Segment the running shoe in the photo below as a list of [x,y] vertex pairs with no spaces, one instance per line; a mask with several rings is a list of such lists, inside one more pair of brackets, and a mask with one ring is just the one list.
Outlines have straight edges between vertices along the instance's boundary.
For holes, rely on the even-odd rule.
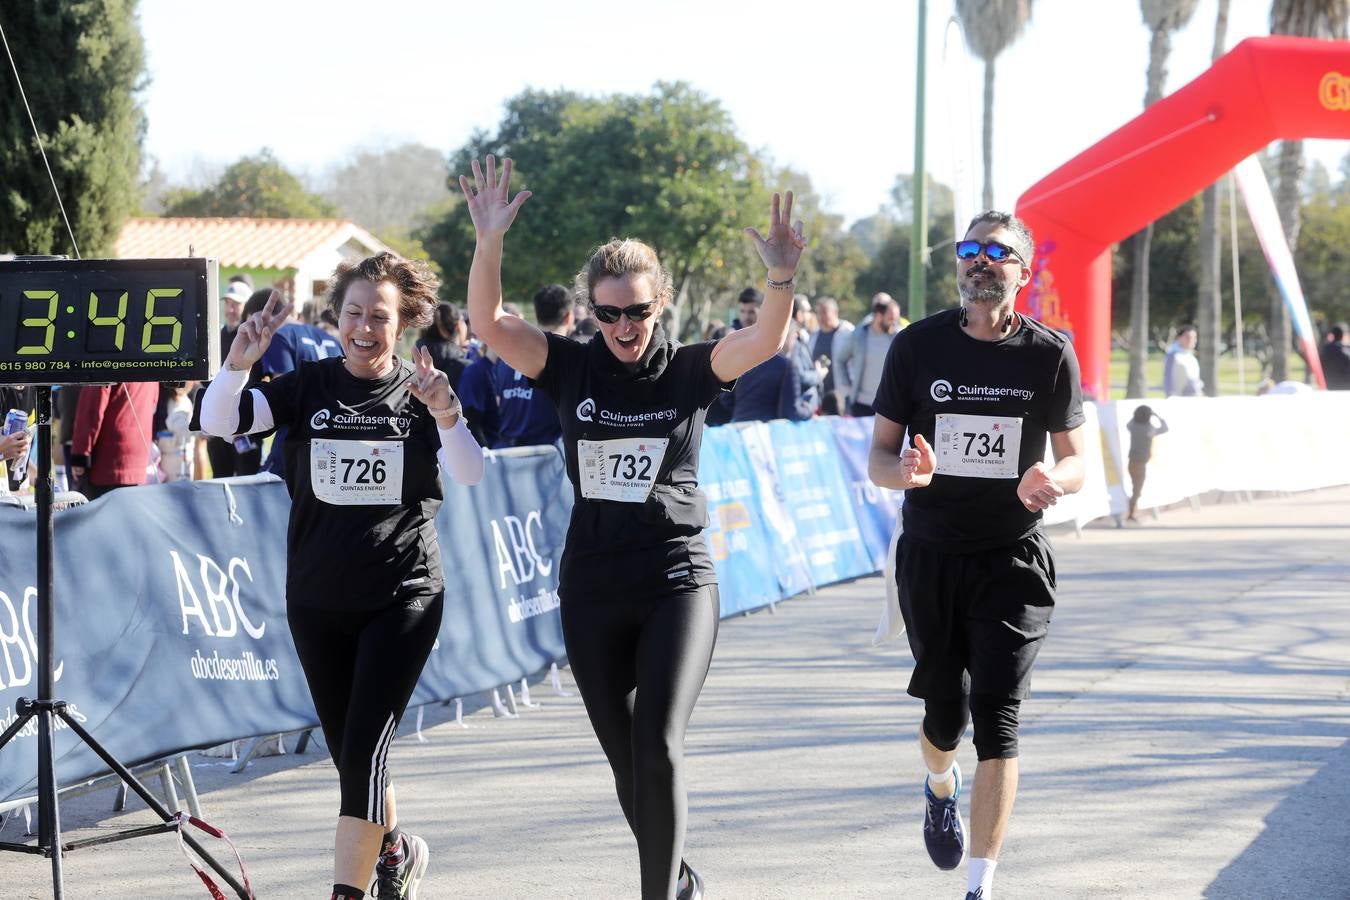
[[688,874],[688,881],[685,889],[677,894],[676,900],[705,900],[704,883],[696,871],[686,863],[682,863],[684,873]]
[[386,866],[378,862],[375,871],[376,885],[371,900],[417,900],[419,886],[428,866],[429,852],[426,842],[418,836],[405,832],[403,836],[405,853],[403,863],[397,866]]
[[966,841],[963,822],[959,808],[959,804],[962,782],[959,766],[954,763],[955,789],[950,797],[938,799],[931,791],[925,778],[924,789],[926,805],[923,835],[926,848],[931,859],[938,868],[951,871],[960,865],[964,856]]
[[965,900],[985,900],[985,895],[981,886],[974,891],[968,892],[965,897]]

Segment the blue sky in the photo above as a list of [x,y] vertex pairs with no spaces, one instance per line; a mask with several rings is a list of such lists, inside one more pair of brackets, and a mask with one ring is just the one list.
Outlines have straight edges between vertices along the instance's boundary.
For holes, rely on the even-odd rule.
[[[149,123],[147,149],[176,181],[196,181],[267,145],[292,169],[315,177],[359,147],[391,146],[410,139],[450,152],[476,129],[495,129],[505,99],[528,87],[596,92],[645,92],[656,80],[686,80],[724,103],[748,143],[809,174],[832,208],[852,220],[870,214],[884,201],[897,174],[913,169],[916,6],[913,0],[835,0],[829,3],[629,2],[521,2],[501,7],[421,0],[328,0],[140,0],[141,19],[152,80],[145,96]],[[1149,40],[1136,0],[1035,0],[1029,29],[999,60],[995,140],[995,202],[1008,208],[1028,186],[1141,111]],[[935,178],[949,183],[979,179],[978,140],[982,67],[964,55],[944,63],[942,43],[952,0],[930,0],[928,165]],[[1202,0],[1193,21],[1175,37],[1167,90],[1198,76],[1209,64],[1217,0]],[[1232,0],[1227,44],[1267,32],[1268,0]],[[1309,154],[1334,169],[1350,142],[1309,141]],[[968,148],[969,172],[963,177],[955,144]]]

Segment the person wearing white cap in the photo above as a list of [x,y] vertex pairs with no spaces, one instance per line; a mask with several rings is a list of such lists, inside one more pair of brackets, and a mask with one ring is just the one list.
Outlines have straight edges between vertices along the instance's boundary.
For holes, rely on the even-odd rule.
[[[232,440],[211,436],[207,442],[207,452],[213,478],[255,474],[261,466],[261,445],[247,435]],[[236,275],[232,277],[222,298],[224,318],[220,338],[221,365],[243,319],[243,309],[253,291],[245,277]]]

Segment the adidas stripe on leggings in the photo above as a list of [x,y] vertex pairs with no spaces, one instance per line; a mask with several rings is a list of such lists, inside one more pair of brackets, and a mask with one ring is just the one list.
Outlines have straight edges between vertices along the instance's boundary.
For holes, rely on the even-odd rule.
[[357,612],[338,611],[288,602],[288,622],[332,759],[339,772],[341,795],[340,814],[386,826],[384,796],[390,783],[387,764],[389,750],[398,724],[437,637],[442,615],[443,589],[430,592],[420,587],[417,592],[401,593],[389,606],[376,610]]
[[643,900],[665,900],[673,895],[679,871],[687,818],[687,797],[683,776],[683,751],[686,728],[709,668],[721,616],[717,585],[704,585],[651,597],[562,593],[561,616],[568,661],[595,732],[613,770],[619,802],[638,843]]

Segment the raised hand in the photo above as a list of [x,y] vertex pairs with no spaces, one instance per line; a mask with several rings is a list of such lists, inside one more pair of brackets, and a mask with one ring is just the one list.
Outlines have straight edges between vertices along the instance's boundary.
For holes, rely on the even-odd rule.
[[787,191],[783,199],[776,193],[772,197],[770,222],[767,237],[754,228],[746,228],[745,232],[753,239],[760,257],[768,269],[770,277],[779,280],[790,278],[795,271],[801,255],[806,246],[802,221],[792,222],[791,217],[794,198],[792,191]]
[[416,369],[413,380],[409,385],[409,391],[414,397],[425,405],[442,427],[452,425],[460,413],[460,403],[450,387],[446,374],[435,367],[432,357],[426,347],[422,346],[413,351],[413,361]]
[[252,315],[240,325],[225,361],[229,367],[236,370],[249,369],[262,357],[276,331],[288,321],[293,308],[292,302],[280,307],[281,295],[274,288],[263,308]]
[[479,236],[502,236],[508,230],[521,206],[532,194],[529,190],[518,192],[513,199],[509,199],[509,182],[514,162],[509,158],[504,159],[501,177],[497,177],[495,156],[489,154],[486,158],[486,175],[475,158],[472,162],[473,185],[463,174],[458,178],[472,221]]

